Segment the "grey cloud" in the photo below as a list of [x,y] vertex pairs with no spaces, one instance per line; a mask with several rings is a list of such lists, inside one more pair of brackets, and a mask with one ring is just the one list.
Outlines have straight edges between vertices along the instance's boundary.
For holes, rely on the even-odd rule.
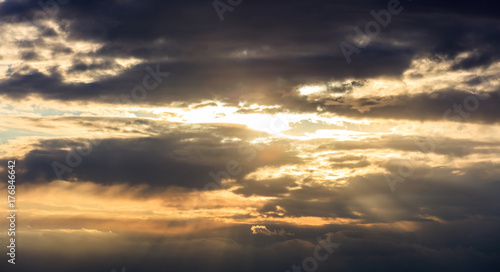
[[[157,137],[146,137],[121,139],[117,138],[104,139],[97,145],[90,145],[91,149],[90,155],[82,155],[80,164],[72,170],[71,174],[64,170],[64,178],[68,179],[87,180],[103,184],[128,183],[132,185],[147,184],[153,187],[161,187],[176,186],[192,188],[203,188],[207,184],[227,175],[229,161],[237,161],[240,174],[235,175],[231,173],[230,177],[238,180],[247,174],[262,166],[274,166],[290,163],[297,163],[301,160],[296,157],[296,152],[286,143],[275,142],[259,147],[253,146],[241,141],[233,143],[221,143],[224,135],[236,136],[228,133],[239,129],[233,128],[211,128],[207,126],[204,131],[186,131],[174,130]],[[20,178],[29,182],[46,182],[58,178],[51,163],[58,162],[68,167],[68,147],[77,150],[87,150],[88,141],[82,138],[78,141],[66,140],[44,140],[19,161],[24,170]],[[79,153],[71,153],[70,162],[79,161],[75,157]],[[273,151],[273,156],[269,158],[268,153]],[[240,129],[242,134],[247,130]]]

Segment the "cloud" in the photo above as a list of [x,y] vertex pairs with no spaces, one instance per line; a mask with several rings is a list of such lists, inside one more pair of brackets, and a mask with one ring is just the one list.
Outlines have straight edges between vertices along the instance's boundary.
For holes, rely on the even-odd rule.
[[257,226],[252,226],[251,229],[253,235],[262,234],[268,236],[276,235],[283,236],[292,236],[295,234],[286,232],[284,229],[280,229],[279,231],[275,230],[272,231],[268,230],[266,226],[262,226],[256,225]]
[[[11,97],[20,98],[29,95],[40,95],[46,99],[69,100],[92,100],[109,103],[118,95],[140,83],[145,74],[144,67],[157,64],[172,75],[167,82],[158,88],[145,103],[160,105],[175,102],[190,104],[212,99],[235,105],[243,102],[281,105],[285,111],[316,112],[319,105],[329,112],[359,118],[399,118],[419,120],[438,120],[445,110],[468,95],[466,91],[444,89],[437,93],[391,97],[387,96],[380,100],[345,100],[340,106],[331,100],[307,101],[296,96],[295,90],[297,86],[347,80],[352,83],[329,88],[332,93],[354,93],[368,79],[383,77],[401,78],[415,60],[423,58],[456,62],[447,70],[487,68],[499,61],[497,31],[490,26],[496,22],[488,3],[475,5],[462,1],[463,8],[446,8],[422,0],[419,4],[403,2],[404,11],[392,19],[391,24],[348,66],[338,48],[340,41],[350,41],[355,34],[353,26],[361,26],[371,19],[369,11],[386,8],[386,1],[369,2],[365,1],[348,2],[342,1],[323,6],[318,3],[303,3],[273,2],[264,9],[257,3],[247,3],[232,20],[230,24],[221,24],[212,7],[200,1],[187,3],[176,1],[167,3],[152,0],[140,4],[136,1],[119,1],[107,4],[104,10],[101,3],[73,1],[61,7],[54,19],[57,44],[48,42],[55,37],[42,37],[28,41],[32,49],[20,53],[29,64],[0,83],[0,92]],[[39,6],[23,2],[2,2],[4,20],[13,16],[28,16],[40,10]],[[492,93],[489,101],[484,101],[478,113],[466,121],[497,122],[495,108],[497,93]],[[52,55],[62,53],[71,55],[56,63],[49,61],[49,48]],[[275,21],[273,11],[280,10],[283,5],[289,7],[280,20]],[[357,106],[365,106],[370,110],[359,112]],[[346,13],[341,11],[350,6],[357,6]],[[198,21],[191,20],[190,14],[197,14]],[[476,13],[488,14],[479,19]],[[242,58],[240,52],[251,52]],[[386,104],[389,99],[397,103]],[[249,19],[255,22],[248,26]],[[224,43],[217,42],[223,37]]]
[[[0,0],[0,172],[0,176],[7,176],[6,161],[15,159],[20,212],[18,249],[22,249],[17,270],[24,271],[107,271],[124,266],[130,271],[284,271],[325,250],[316,251],[325,236],[343,245],[319,264],[315,271],[497,271],[499,266],[499,157],[500,51],[498,2],[400,0],[403,12],[391,16],[390,23],[370,39],[370,43],[348,64],[338,45],[342,42],[359,45],[355,26],[366,32],[365,25],[375,19],[371,13],[387,8],[388,0],[292,1],[244,1],[220,20],[210,0],[183,1],[137,0],[72,0],[53,8],[51,1]],[[171,74],[142,101],[125,101],[135,86],[143,86],[148,66]],[[286,128],[276,131],[269,128],[269,123],[284,116]],[[54,161],[70,167],[60,180],[53,168]],[[391,192],[386,176],[400,176]],[[1,183],[0,199],[7,198],[7,183]],[[49,9],[54,13],[47,20],[36,17]],[[2,220],[0,229],[7,229],[6,220]]]
[[[195,126],[192,131],[181,130],[172,125],[172,130],[160,136],[154,137],[108,138],[102,139],[97,144],[95,139],[86,139],[70,140],[66,139],[44,140],[35,148],[28,152],[25,157],[19,160],[25,171],[20,174],[20,178],[32,182],[48,182],[58,178],[53,166],[54,161],[67,166],[72,170],[62,170],[62,177],[69,180],[93,181],[103,184],[128,183],[133,185],[147,184],[153,187],[159,187],[178,186],[192,188],[203,188],[211,182],[218,182],[219,178],[229,176],[226,172],[229,164],[239,163],[240,173],[229,177],[239,180],[257,168],[263,166],[276,166],[289,163],[295,163],[300,161],[287,143],[277,141],[269,144],[257,146],[241,141],[226,143],[222,142],[225,134],[234,136],[240,133],[244,136],[246,129],[240,128],[212,127],[208,125],[201,131]],[[251,132],[245,136],[257,135]],[[80,150],[83,155],[79,155]],[[77,166],[73,164],[79,162]]]

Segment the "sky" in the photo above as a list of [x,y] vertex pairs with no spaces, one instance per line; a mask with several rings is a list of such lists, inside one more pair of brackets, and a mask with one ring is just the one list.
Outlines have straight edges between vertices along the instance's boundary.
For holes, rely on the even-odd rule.
[[[79,272],[206,271],[230,272],[325,271],[500,271],[500,203],[500,17],[500,7],[497,1],[361,0],[275,0],[169,0],[0,0],[0,187],[0,225],[1,271]],[[16,160],[16,265],[8,263],[8,189],[9,162]]]

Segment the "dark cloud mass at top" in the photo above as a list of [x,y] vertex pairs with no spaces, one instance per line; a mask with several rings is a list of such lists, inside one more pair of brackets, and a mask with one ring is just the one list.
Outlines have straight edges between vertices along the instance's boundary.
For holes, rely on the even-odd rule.
[[[415,58],[427,57],[453,61],[459,54],[474,51],[470,56],[456,60],[451,70],[484,69],[498,60],[498,9],[493,1],[468,2],[464,1],[401,1],[402,13],[392,15],[390,24],[359,54],[352,54],[352,63],[348,65],[338,45],[343,41],[353,43],[355,25],[362,29],[371,19],[370,10],[380,11],[387,8],[387,1],[250,1],[240,5],[232,12],[225,12],[225,22],[220,21],[211,3],[206,1],[82,1],[74,0],[60,6],[54,20],[63,32],[54,35],[65,35],[70,42],[89,41],[99,44],[96,48],[88,51],[85,57],[105,59],[101,62],[84,63],[78,54],[71,56],[73,64],[70,68],[54,66],[51,73],[42,73],[29,65],[29,61],[41,57],[36,53],[40,46],[35,45],[31,51],[25,51],[21,57],[25,62],[25,72],[14,73],[10,78],[1,82],[0,92],[13,97],[21,97],[28,94],[39,94],[50,99],[71,100],[98,99],[107,102],[106,97],[117,95],[138,82],[144,74],[144,66],[158,62],[164,71],[169,71],[172,75],[168,83],[161,86],[146,103],[163,104],[178,101],[187,103],[208,99],[214,99],[236,104],[242,101],[283,105],[285,108],[298,99],[294,90],[298,85],[353,78],[361,80],[379,76],[399,78]],[[32,17],[42,8],[32,1],[6,1],[1,4],[1,19],[6,23]],[[118,69],[119,73],[84,83],[67,83],[64,78],[77,76],[81,72],[93,69]],[[141,59],[141,63],[121,70],[112,60],[116,57]],[[432,98],[410,98],[401,106],[433,103]],[[393,108],[394,112],[408,118],[414,118],[416,113]],[[266,95],[253,97],[247,93],[258,93]],[[297,109],[306,110],[309,102]],[[431,114],[433,119],[439,118],[437,114]],[[40,35],[32,40],[43,39]]]

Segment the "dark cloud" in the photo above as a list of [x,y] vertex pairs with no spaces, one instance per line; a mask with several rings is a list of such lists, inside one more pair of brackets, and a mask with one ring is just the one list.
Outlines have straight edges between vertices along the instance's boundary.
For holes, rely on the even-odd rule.
[[473,93],[468,91],[451,89],[446,89],[429,93],[423,93],[412,95],[401,95],[388,97],[352,99],[342,98],[335,99],[327,98],[308,101],[304,98],[289,98],[290,103],[284,105],[291,110],[295,109],[295,111],[317,112],[318,106],[322,107],[322,110],[354,118],[373,118],[396,119],[405,119],[425,121],[435,120],[436,121],[444,121],[484,123],[498,123],[499,119],[498,106],[500,103],[498,91],[487,93]]
[[261,180],[244,180],[236,186],[243,186],[233,191],[236,193],[246,196],[250,196],[254,195],[261,196],[282,196],[289,192],[289,188],[297,186],[293,178],[279,178],[281,179]]
[[27,61],[36,60],[38,57],[37,53],[33,51],[26,51],[21,53],[21,59],[25,61]]
[[[344,151],[360,151],[372,149],[389,149],[393,151],[402,151],[422,153],[433,153],[450,157],[462,157],[474,154],[490,154],[496,152],[494,148],[498,147],[498,143],[485,142],[477,141],[469,139],[465,140],[434,136],[433,137],[413,136],[402,136],[389,135],[379,137],[367,138],[362,141],[337,141],[332,143],[324,144],[315,140],[309,141],[318,145],[316,150],[323,151],[329,150]],[[352,161],[360,162],[365,160],[364,156],[347,156],[330,158],[330,161],[341,163]]]
[[100,61],[102,62],[96,62],[90,63],[88,64],[80,60],[73,61],[73,65],[69,68],[69,72],[82,72],[92,70],[106,70],[117,69],[121,68],[121,65],[120,65],[114,61],[110,60]]
[[51,47],[52,55],[65,54],[69,54],[73,52],[73,50],[71,48],[67,47],[62,44],[56,44]]
[[[342,41],[352,42],[355,26],[362,27],[372,19],[369,11],[387,8],[387,1],[337,1],[332,3],[275,1],[271,3],[260,1],[241,4],[234,12],[226,14],[227,20],[221,23],[211,3],[204,1],[152,1],[74,1],[59,6],[55,19],[69,35],[69,41],[94,41],[103,44],[98,50],[88,52],[89,57],[99,58],[134,57],[142,59],[144,63],[127,69],[112,77],[104,77],[92,83],[68,84],[61,78],[60,71],[52,74],[39,74],[35,77],[15,74],[0,84],[0,91],[15,98],[34,93],[53,99],[70,100],[83,100],[91,97],[105,101],[141,83],[145,75],[144,66],[155,64],[154,60],[169,58],[168,62],[159,61],[162,71],[170,71],[171,77],[144,103],[161,104],[172,102],[199,102],[208,99],[215,99],[234,104],[244,101],[265,104],[280,104],[289,109],[299,111],[316,111],[318,103],[310,103],[294,97],[294,88],[299,85],[353,78],[360,79],[344,86],[329,88],[332,93],[350,92],[367,78],[381,76],[398,77],[407,69],[413,59],[428,56],[452,60],[463,52],[475,52],[468,57],[457,62],[451,69],[469,69],[477,67],[486,67],[497,60],[500,41],[496,34],[497,17],[488,0],[481,4],[446,1],[437,5],[428,1],[409,2],[401,1],[404,11],[399,14],[393,14],[390,25],[382,30],[378,37],[348,64],[337,46]],[[462,99],[462,93],[445,91],[443,96],[436,99],[426,94],[410,97],[400,97],[398,105],[379,107],[363,114],[358,113],[347,105],[340,107],[329,106],[328,110],[351,116],[392,117],[415,119],[438,119],[445,108]],[[2,4],[2,15],[6,18],[10,16],[28,16],[42,8],[24,1],[7,1]],[[83,72],[95,68],[108,70],[119,67],[110,65],[76,62],[67,72]],[[494,110],[497,101],[492,99],[484,113],[475,114],[473,120],[495,122],[498,115]],[[37,52],[26,52],[22,59],[34,59]],[[360,101],[360,106],[374,106],[378,101]],[[60,49],[54,52],[69,53],[71,49]],[[55,35],[49,28],[44,35]],[[247,54],[245,58],[234,58],[239,54]],[[397,41],[404,42],[404,46],[393,44]],[[278,11],[280,15],[279,21],[275,15]]]
[[[20,161],[23,171],[19,177],[29,182],[47,182],[58,178],[52,164],[57,161],[73,170],[67,171],[57,168],[63,172],[62,178],[69,180],[87,180],[102,184],[127,183],[133,185],[147,184],[153,187],[164,187],[175,186],[204,189],[207,184],[222,179],[229,178],[240,180],[247,174],[262,166],[276,166],[289,163],[297,163],[301,160],[296,157],[296,153],[289,144],[277,141],[268,145],[254,146],[241,141],[230,143],[222,143],[223,138],[230,135],[234,137],[237,133],[227,134],[236,129],[212,128],[208,127],[206,131],[183,131],[175,130],[157,137],[147,137],[122,139],[116,138],[103,139],[100,143],[91,144],[87,139],[81,139],[77,141],[65,140],[45,140],[32,150]],[[76,150],[70,154],[67,149]],[[240,129],[242,134],[248,130]],[[80,155],[76,152],[83,154],[90,153],[89,155]]]

